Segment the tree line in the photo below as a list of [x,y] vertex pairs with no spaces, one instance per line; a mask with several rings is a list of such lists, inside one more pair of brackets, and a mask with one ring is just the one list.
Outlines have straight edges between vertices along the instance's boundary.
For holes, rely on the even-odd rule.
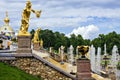
[[[70,38],[65,36],[65,35],[64,33],[54,32],[52,30],[46,29],[45,30],[41,30],[38,35],[39,35],[39,39],[42,39],[44,43],[43,46],[44,48],[49,49],[47,48],[52,47],[56,50],[58,50],[58,49],[61,45],[65,46],[65,52],[67,52],[67,48],[71,46],[69,45],[73,45],[74,49],[74,53],[76,53],[76,50],[75,50],[78,45],[86,45],[91,46],[93,44],[96,49],[98,48],[96,47],[101,47],[102,51],[102,55],[104,50],[104,45],[106,42],[107,48],[107,53],[110,54],[111,54],[112,49],[114,45],[118,45],[117,46],[119,50],[119,54],[120,52],[120,34],[118,34],[114,31],[109,33],[105,35],[103,34],[98,34],[100,35],[96,38],[92,40],[88,39],[84,39],[80,34],[77,36],[75,34],[71,34],[70,37]],[[32,36],[33,39],[35,31],[33,28],[30,32]]]

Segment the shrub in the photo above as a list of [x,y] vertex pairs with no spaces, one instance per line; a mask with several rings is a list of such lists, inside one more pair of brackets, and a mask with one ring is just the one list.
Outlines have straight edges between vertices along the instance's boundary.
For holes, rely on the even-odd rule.
[[118,70],[120,70],[120,62],[118,62],[117,67]]
[[1,41],[0,39],[0,43],[3,43],[2,39]]

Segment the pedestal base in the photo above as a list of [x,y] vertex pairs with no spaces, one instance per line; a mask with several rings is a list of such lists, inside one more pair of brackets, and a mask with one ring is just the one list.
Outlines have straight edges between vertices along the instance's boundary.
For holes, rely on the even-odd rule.
[[80,80],[94,80],[96,79],[92,78],[90,64],[90,60],[86,59],[78,59],[77,62],[77,79]]
[[40,50],[40,47],[39,42],[33,44],[33,49],[36,50]]
[[17,37],[18,39],[18,47],[16,56],[32,56],[31,42],[31,36],[19,36]]

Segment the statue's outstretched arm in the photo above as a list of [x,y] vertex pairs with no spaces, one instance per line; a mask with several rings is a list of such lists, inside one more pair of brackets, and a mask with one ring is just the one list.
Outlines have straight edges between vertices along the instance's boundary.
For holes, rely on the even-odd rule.
[[35,13],[35,10],[32,9],[31,11],[34,13]]
[[40,16],[42,11],[40,11],[42,10],[38,11],[32,9],[31,11],[36,14],[36,17],[39,18]]

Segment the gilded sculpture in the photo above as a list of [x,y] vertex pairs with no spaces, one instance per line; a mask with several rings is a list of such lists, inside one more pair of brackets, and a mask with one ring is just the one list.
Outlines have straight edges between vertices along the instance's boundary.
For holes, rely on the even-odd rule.
[[30,1],[31,0],[28,0],[26,4],[26,6],[22,13],[21,27],[20,28],[18,35],[30,35],[30,33],[28,31],[29,24],[30,16],[31,12],[35,13],[37,18],[39,18],[41,13],[41,9],[40,11],[37,11],[32,9],[32,5]]
[[88,58],[89,60],[89,55],[88,50],[89,52],[89,47],[87,46],[77,46],[78,50],[79,53],[80,51],[81,58]]
[[41,39],[39,39],[39,34],[41,29],[39,28],[35,31],[34,36],[32,40],[32,42],[36,44],[36,43],[40,45],[39,46],[42,50],[43,46],[43,40]]
[[32,43],[39,43],[39,36],[38,36],[41,29],[39,28],[35,31],[34,36],[34,37],[32,41],[34,42]]

